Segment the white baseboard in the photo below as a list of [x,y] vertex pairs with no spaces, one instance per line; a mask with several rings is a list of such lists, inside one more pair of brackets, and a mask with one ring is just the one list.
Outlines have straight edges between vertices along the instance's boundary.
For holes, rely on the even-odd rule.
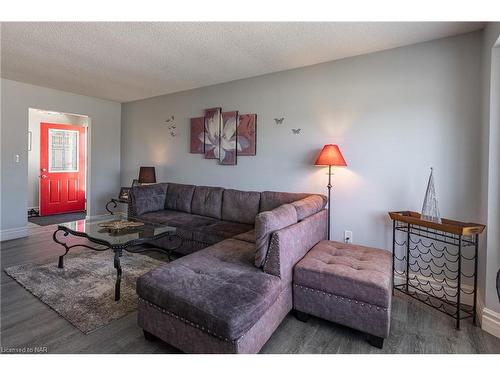
[[488,308],[484,307],[483,301],[478,297],[478,314],[479,322],[481,322],[481,328],[485,331],[499,338],[500,338],[500,314]]
[[500,338],[500,315],[494,311],[487,308],[484,308],[482,312],[481,327],[483,330],[499,338]]
[[0,241],[5,241],[24,237],[28,236],[28,227],[18,227],[20,228],[16,228],[1,230],[0,233]]

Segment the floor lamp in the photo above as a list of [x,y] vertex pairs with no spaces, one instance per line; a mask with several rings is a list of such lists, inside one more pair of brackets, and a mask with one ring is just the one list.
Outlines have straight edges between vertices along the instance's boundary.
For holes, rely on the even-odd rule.
[[314,165],[321,166],[329,166],[328,177],[328,186],[327,184],[328,192],[328,240],[330,240],[330,232],[331,210],[331,190],[332,186],[331,182],[332,170],[332,166],[340,166],[344,167],[347,166],[346,162],[342,155],[338,146],[333,144],[328,144],[323,147]]

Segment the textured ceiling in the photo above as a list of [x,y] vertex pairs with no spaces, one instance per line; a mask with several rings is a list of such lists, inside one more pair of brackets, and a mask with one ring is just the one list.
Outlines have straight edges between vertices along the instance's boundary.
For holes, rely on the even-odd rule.
[[73,23],[2,23],[1,38],[1,74],[4,78],[101,98],[124,102],[305,66],[463,33],[483,28],[483,23],[440,22],[434,23],[242,23]]

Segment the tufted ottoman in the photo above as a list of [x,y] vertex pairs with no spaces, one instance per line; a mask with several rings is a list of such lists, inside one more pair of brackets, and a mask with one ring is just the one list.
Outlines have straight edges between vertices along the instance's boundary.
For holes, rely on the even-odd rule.
[[314,246],[294,268],[293,304],[299,319],[303,320],[309,314],[368,333],[369,343],[382,349],[384,338],[388,337],[390,326],[390,319],[392,288],[392,262],[391,253],[387,251],[368,247],[323,240]]

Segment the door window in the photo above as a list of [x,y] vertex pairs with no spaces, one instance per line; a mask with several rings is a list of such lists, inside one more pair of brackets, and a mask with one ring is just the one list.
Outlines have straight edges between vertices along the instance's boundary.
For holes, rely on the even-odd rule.
[[78,161],[79,155],[78,149],[79,141],[79,132],[71,130],[49,129],[49,141],[48,145],[49,163],[49,172],[53,173],[62,172],[78,172],[79,160]]

